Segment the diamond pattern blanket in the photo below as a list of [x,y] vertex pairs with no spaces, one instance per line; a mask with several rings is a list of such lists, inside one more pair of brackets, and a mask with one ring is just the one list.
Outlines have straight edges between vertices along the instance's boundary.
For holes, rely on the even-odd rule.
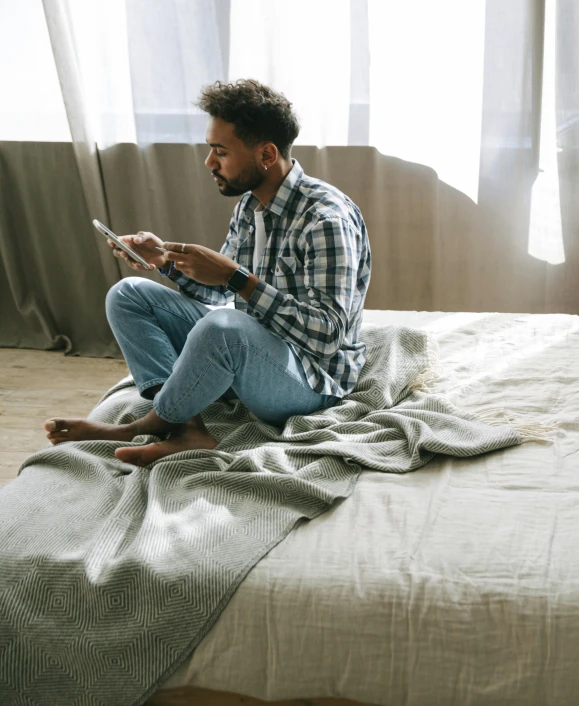
[[[207,428],[220,441],[216,449],[180,452],[142,469],[115,458],[113,450],[127,442],[99,441],[69,442],[42,450],[28,458],[13,481],[0,490],[0,705],[5,706],[138,706],[157,690],[202,641],[247,573],[304,518],[311,519],[329,510],[337,499],[349,496],[362,469],[400,473],[416,470],[439,453],[466,457],[521,443],[525,440],[517,429],[506,425],[490,426],[452,406],[444,397],[425,391],[432,380],[433,343],[424,332],[399,326],[364,327],[362,335],[367,345],[367,361],[354,392],[332,408],[307,416],[294,416],[281,429],[259,421],[238,400],[215,402],[202,414]],[[152,403],[139,397],[131,378],[125,378],[105,394],[89,417],[109,423],[126,423],[149,412]],[[149,443],[157,437],[145,436],[134,439],[133,444]]]

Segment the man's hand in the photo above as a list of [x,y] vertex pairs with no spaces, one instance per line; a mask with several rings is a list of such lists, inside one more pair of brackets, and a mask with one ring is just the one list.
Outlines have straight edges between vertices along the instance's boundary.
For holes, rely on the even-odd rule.
[[[155,248],[163,246],[163,241],[152,233],[139,231],[137,235],[127,235],[121,236],[118,238],[137,252],[150,265],[150,269],[154,269],[158,266],[164,266],[169,258],[168,255]],[[147,269],[134,260],[111,240],[108,241],[109,246],[113,248],[113,255],[124,260],[132,269],[144,271]]]
[[198,245],[166,242],[161,245],[169,252],[165,255],[169,259],[175,261],[175,267],[188,277],[202,284],[209,285],[226,285],[229,277],[240,266],[231,259],[206,247]]

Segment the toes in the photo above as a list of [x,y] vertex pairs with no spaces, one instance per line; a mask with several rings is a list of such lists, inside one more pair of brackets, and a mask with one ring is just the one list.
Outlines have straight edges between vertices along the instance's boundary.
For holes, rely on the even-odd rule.
[[58,432],[63,430],[67,428],[66,420],[62,419],[50,419],[45,422],[44,427],[46,431],[53,432]]
[[50,439],[61,439],[68,438],[68,432],[69,431],[66,430],[62,431],[53,431],[46,434],[46,437]]
[[68,436],[64,433],[58,433],[52,432],[47,434],[46,433],[46,438],[50,440],[53,445],[69,440]]

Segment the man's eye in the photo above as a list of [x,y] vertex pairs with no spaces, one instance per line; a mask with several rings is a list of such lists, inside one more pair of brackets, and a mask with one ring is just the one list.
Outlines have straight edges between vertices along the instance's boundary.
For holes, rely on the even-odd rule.
[[226,156],[225,155],[225,153],[216,152],[216,155],[220,157]]

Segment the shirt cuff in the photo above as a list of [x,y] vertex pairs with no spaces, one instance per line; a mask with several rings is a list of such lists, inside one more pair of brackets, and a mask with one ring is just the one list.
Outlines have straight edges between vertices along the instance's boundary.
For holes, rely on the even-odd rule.
[[247,303],[247,313],[261,320],[271,320],[279,307],[284,303],[284,296],[273,286],[260,280],[257,284],[252,294]]
[[181,271],[174,267],[168,270],[165,270],[159,267],[158,270],[162,275],[167,277],[177,284],[179,285],[183,285],[191,281],[190,278],[186,277]]
[[164,269],[160,267],[157,268],[160,273],[164,276],[169,276],[175,273],[176,270],[174,261],[171,261],[171,267],[168,269]]

